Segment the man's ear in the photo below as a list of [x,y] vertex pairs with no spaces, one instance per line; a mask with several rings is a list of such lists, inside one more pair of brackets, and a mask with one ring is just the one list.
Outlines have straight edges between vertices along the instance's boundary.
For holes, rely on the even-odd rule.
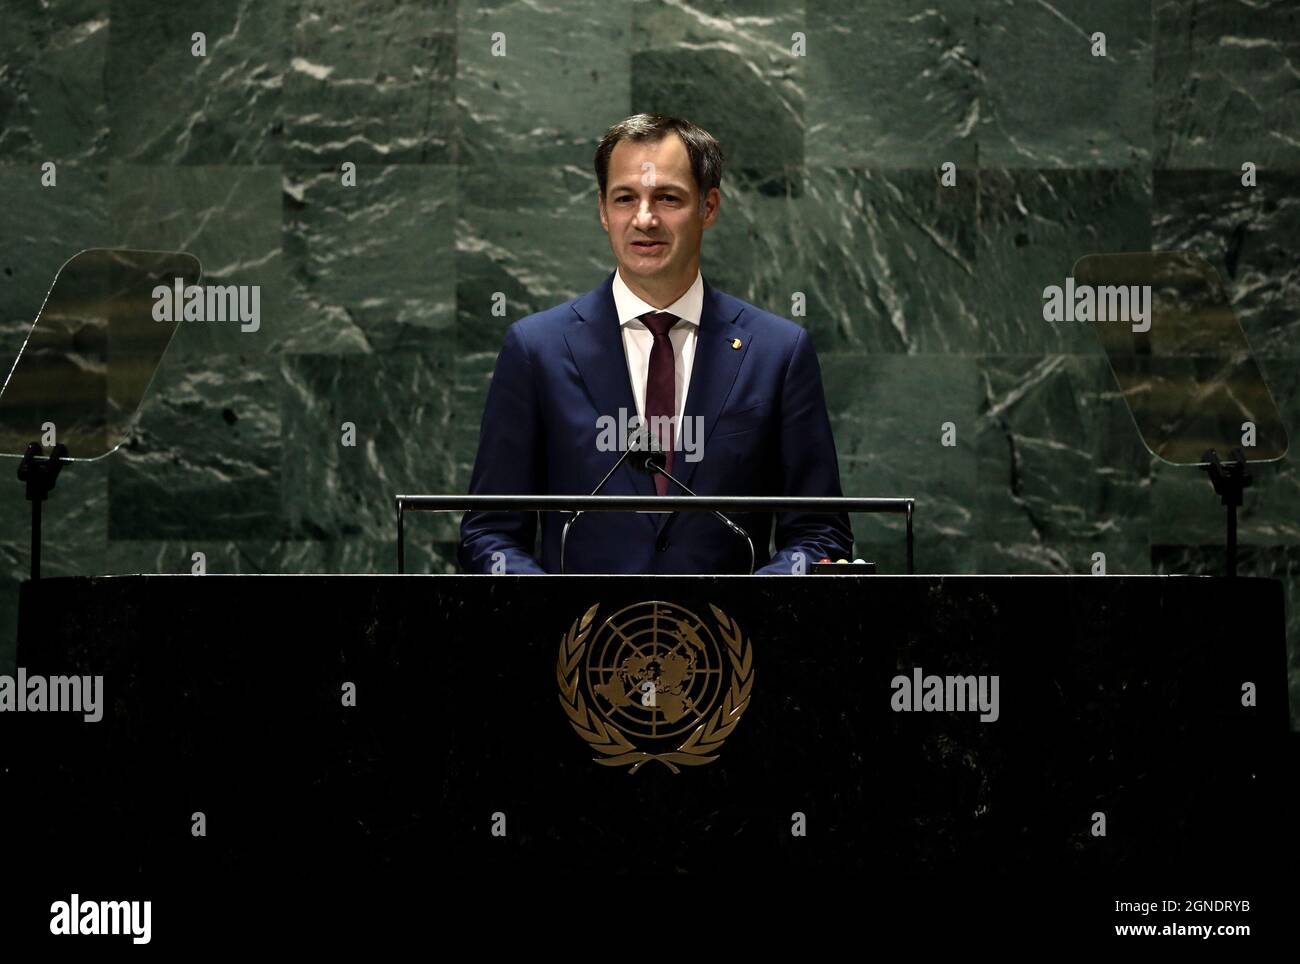
[[[704,227],[708,228],[715,222],[719,212],[721,203],[721,197],[720,190],[716,187],[711,189],[705,197],[704,203]],[[708,201],[713,200],[713,206],[711,212],[708,208]]]
[[604,201],[605,200],[598,187],[597,195],[598,199],[598,214],[602,228],[608,233],[608,224]]

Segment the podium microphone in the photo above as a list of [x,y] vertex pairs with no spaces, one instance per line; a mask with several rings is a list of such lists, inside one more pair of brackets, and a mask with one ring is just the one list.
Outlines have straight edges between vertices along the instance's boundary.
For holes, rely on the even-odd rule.
[[[643,452],[638,449],[637,442],[633,439],[623,453],[590,494],[592,496],[598,495],[618,469],[635,454],[639,456],[653,454],[647,451]],[[570,528],[582,514],[584,510],[576,510],[570,514],[563,527],[561,536],[560,559],[560,574],[566,574],[565,567],[565,549]]]
[[[641,450],[636,452],[632,461],[636,468],[653,476],[660,473],[690,497],[699,497],[683,483],[670,474],[664,467],[660,452],[655,450]],[[754,570],[755,556],[753,543],[747,532],[719,511],[713,510],[711,514],[746,542],[749,552],[749,565],[747,573],[752,574]]]

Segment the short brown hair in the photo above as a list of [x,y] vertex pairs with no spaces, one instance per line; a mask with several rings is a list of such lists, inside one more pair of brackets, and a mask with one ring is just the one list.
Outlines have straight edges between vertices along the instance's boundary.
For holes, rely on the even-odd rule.
[[601,197],[606,196],[609,160],[617,143],[623,140],[638,142],[657,142],[670,133],[676,133],[685,145],[702,204],[711,189],[720,186],[724,157],[721,146],[708,132],[686,120],[658,113],[638,113],[612,126],[606,131],[595,153],[594,163]]

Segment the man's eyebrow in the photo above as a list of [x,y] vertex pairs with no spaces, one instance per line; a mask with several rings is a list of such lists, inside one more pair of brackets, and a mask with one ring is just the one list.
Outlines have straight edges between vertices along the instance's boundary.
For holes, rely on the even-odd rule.
[[[660,182],[653,187],[657,191],[672,191],[683,194],[688,193],[686,189],[682,186],[672,182]],[[635,193],[634,187],[630,184],[623,182],[610,187],[608,193],[613,194],[620,191],[627,191]]]

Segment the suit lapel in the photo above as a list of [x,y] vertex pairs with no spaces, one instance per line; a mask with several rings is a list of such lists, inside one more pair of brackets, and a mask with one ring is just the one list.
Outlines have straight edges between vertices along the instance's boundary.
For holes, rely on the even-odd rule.
[[[741,305],[717,292],[706,282],[704,299],[684,415],[685,420],[702,419],[702,431],[696,434],[701,456],[707,457],[707,442],[730,394],[745,356],[750,348],[751,336],[733,322],[743,309]],[[683,452],[674,457],[673,475],[689,488],[697,468],[703,460],[688,463]],[[659,516],[657,528],[662,531],[674,516]],[[732,347],[738,339],[740,348]]]
[[[618,420],[620,407],[626,412],[628,420],[636,414],[636,404],[631,385],[617,312],[612,293],[613,272],[604,284],[578,299],[573,306],[583,323],[566,328],[565,338],[572,356],[598,414],[610,416]],[[655,494],[653,479],[647,474],[625,465],[618,472],[637,494],[651,497]],[[600,477],[610,468],[622,453],[599,453],[609,458],[601,460]],[[642,515],[649,525],[654,525],[654,516]]]

